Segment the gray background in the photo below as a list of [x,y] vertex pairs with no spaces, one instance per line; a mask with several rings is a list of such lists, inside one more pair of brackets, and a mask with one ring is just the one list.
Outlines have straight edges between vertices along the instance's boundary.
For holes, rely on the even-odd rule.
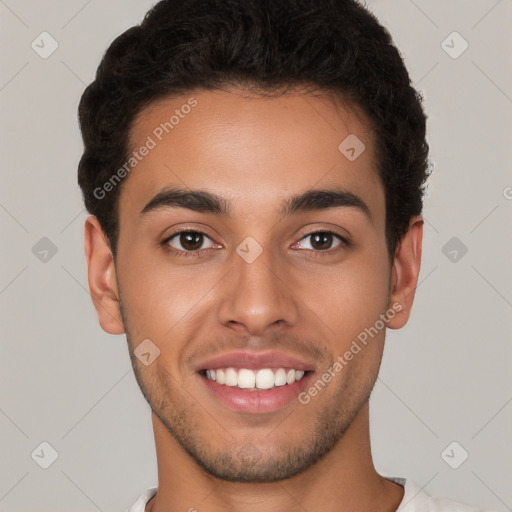
[[[156,461],[149,409],[134,379],[124,336],[109,336],[100,329],[88,292],[83,242],[84,211],[75,174],[82,147],[75,113],[81,92],[92,79],[102,53],[116,35],[139,21],[153,0],[80,0],[56,1],[0,0],[2,63],[0,74],[1,163],[0,218],[2,249],[0,272],[1,349],[0,360],[0,511],[124,511],[144,489],[157,483]],[[381,373],[371,401],[373,452],[377,469],[385,475],[410,477],[431,493],[473,503],[497,511],[512,510],[511,402],[512,262],[512,184],[511,165],[512,74],[510,65],[512,0],[443,1],[377,0],[367,3],[392,34],[405,59],[414,81],[425,97],[433,170],[425,206],[424,256],[415,305],[409,324],[401,331],[389,331]],[[45,60],[30,45],[46,30],[60,46]],[[447,36],[456,30],[470,45],[457,59],[452,57],[463,48],[463,40]],[[59,456],[46,470],[39,465],[51,462],[51,450],[40,443],[48,442]],[[460,465],[466,450],[470,456]]]

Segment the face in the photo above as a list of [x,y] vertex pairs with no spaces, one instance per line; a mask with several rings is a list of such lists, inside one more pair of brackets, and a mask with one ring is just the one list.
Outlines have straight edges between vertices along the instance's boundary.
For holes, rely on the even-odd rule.
[[[385,333],[383,326],[400,327],[405,321],[398,311],[411,301],[397,285],[408,273],[388,260],[385,233],[385,196],[375,168],[374,138],[362,113],[324,97],[291,92],[278,98],[263,98],[234,91],[199,91],[187,96],[159,101],[141,112],[131,129],[131,151],[138,151],[139,159],[122,187],[119,204],[120,230],[117,261],[104,275],[120,301],[118,310],[106,302],[97,308],[103,328],[110,332],[126,332],[136,378],[156,417],[180,445],[209,474],[232,481],[271,482],[303,472],[333,448],[367,402],[380,365]],[[111,321],[121,311],[122,331]],[[349,136],[354,151],[339,145]]]

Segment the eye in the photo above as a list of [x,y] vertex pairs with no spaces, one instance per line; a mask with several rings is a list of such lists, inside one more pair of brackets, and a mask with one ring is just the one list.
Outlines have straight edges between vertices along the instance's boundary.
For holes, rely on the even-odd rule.
[[[336,233],[329,231],[316,231],[318,232],[311,233],[302,238],[298,243],[303,247],[299,248],[316,251],[327,251],[334,248],[338,247],[342,245],[347,246],[349,245],[348,241]],[[312,239],[309,242],[303,245],[303,241],[308,239]],[[333,246],[332,244],[337,241],[337,244]]]
[[[167,238],[162,243],[164,248],[179,257],[188,257],[201,256],[210,249],[222,246],[217,246],[207,234],[201,231],[188,229],[176,232]],[[316,255],[323,253],[331,254],[332,252],[336,252],[343,247],[350,247],[350,242],[336,233],[329,231],[316,231],[305,236],[294,246],[311,251]],[[306,243],[302,241],[312,239]]]
[[[213,241],[204,233],[200,231],[184,230],[175,233],[171,236],[164,240],[163,244],[179,255],[189,256],[185,253],[195,253],[212,248],[213,246]],[[204,244],[208,239],[212,244],[204,246]]]

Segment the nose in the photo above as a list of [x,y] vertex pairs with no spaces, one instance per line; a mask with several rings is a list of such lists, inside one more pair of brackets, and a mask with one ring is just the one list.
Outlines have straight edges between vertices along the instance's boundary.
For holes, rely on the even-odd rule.
[[285,260],[277,261],[277,255],[273,255],[270,250],[264,250],[254,261],[246,260],[238,254],[234,254],[231,270],[224,280],[221,302],[218,312],[220,323],[240,332],[244,331],[252,335],[263,335],[266,330],[296,325],[299,315],[299,300],[290,270],[286,268]]

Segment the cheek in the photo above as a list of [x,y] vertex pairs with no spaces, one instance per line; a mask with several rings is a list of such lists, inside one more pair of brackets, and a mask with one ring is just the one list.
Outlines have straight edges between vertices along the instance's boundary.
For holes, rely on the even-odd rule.
[[148,258],[133,256],[125,259],[118,272],[118,276],[123,304],[134,342],[147,338],[161,344],[172,339],[174,347],[179,339],[178,333],[190,323],[208,300],[208,294],[212,287],[218,279],[212,272],[202,272],[192,266],[171,267],[160,262],[148,263]]
[[327,272],[308,275],[305,279],[300,297],[309,297],[305,302],[328,327],[334,338],[340,342],[348,343],[364,329],[374,325],[379,316],[386,311],[388,298],[388,283],[390,270],[382,258],[377,258],[368,252],[367,256],[360,255],[349,263],[332,269]]

